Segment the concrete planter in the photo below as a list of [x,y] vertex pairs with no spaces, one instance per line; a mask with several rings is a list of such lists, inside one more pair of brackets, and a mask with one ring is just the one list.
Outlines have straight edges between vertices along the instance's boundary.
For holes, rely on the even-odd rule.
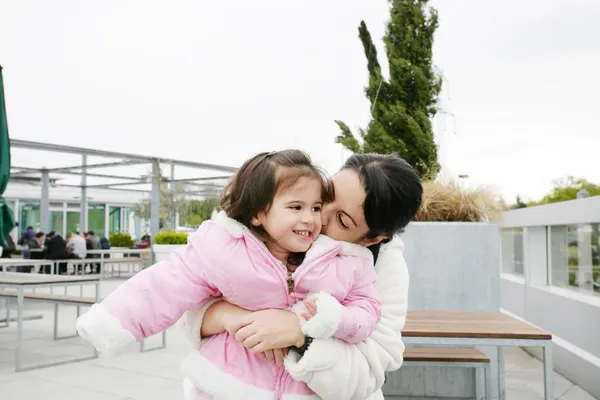
[[424,223],[410,223],[402,237],[405,244],[405,257],[410,274],[409,309],[422,310],[451,310],[496,311],[500,308],[500,231],[498,225],[485,223],[460,223],[426,222]]
[[[111,257],[114,258],[123,258],[125,255],[124,251],[123,253],[115,252],[116,253],[111,253]],[[114,251],[119,250],[126,251],[130,249],[127,247],[111,247],[111,249],[109,250]]]
[[[404,254],[410,274],[409,297],[408,306],[409,310],[450,310],[497,311],[500,307],[500,231],[498,225],[482,223],[413,222],[409,225],[402,236],[405,246]],[[383,389],[387,399],[416,399],[420,398],[451,399],[476,399],[473,371],[468,369],[427,367],[427,368],[412,368],[406,367],[388,375],[387,381]],[[494,374],[496,354],[488,349],[481,349],[492,358],[492,374]],[[477,391],[482,395],[483,389],[482,385]]]
[[157,244],[153,244],[152,246],[152,250],[155,256],[155,262],[158,262],[163,261],[168,259],[172,251],[176,249],[184,247],[184,245],[171,245]]

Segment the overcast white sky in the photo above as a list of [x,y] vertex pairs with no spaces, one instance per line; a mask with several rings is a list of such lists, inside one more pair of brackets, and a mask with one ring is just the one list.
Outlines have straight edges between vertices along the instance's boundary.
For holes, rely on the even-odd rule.
[[[341,119],[353,127],[366,125],[370,108],[362,92],[367,80],[366,62],[356,29],[361,19],[365,19],[378,45],[381,61],[385,64],[382,40],[388,15],[386,0],[305,0],[296,2],[276,0],[231,0],[224,2],[201,0],[158,1],[0,0],[0,62],[3,66],[11,137],[15,138],[237,166],[250,155],[263,150],[302,148],[333,173],[348,154],[333,142],[338,131],[333,119]],[[600,143],[598,116],[600,84],[600,3],[596,0],[510,0],[504,1],[442,0],[431,2],[439,10],[440,20],[434,51],[436,63],[446,78],[442,106],[456,117],[437,121],[442,160],[450,175],[469,174],[471,184],[493,185],[511,202],[518,193],[525,199],[539,198],[549,190],[553,179],[569,175],[583,176],[600,184],[600,169],[595,166]],[[19,165],[56,166],[65,162],[34,153],[20,153],[14,157]]]

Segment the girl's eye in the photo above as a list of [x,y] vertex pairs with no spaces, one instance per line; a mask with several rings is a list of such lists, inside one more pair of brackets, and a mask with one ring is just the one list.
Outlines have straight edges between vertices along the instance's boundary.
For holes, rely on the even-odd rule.
[[294,210],[299,211],[301,210],[301,206],[299,205],[293,205],[289,207]]
[[313,209],[314,212],[321,212],[322,207],[320,205],[318,206],[314,206]]
[[338,213],[337,216],[338,222],[341,226],[342,228],[346,229],[348,228],[346,224],[343,221],[342,217],[340,213]]

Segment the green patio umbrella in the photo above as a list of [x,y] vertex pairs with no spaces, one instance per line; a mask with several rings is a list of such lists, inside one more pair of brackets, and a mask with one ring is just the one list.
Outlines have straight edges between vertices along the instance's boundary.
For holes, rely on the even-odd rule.
[[15,226],[14,215],[2,195],[6,189],[10,176],[11,159],[10,148],[10,141],[8,131],[7,116],[5,104],[3,79],[2,74],[2,67],[0,64],[0,245],[6,246],[5,238]]

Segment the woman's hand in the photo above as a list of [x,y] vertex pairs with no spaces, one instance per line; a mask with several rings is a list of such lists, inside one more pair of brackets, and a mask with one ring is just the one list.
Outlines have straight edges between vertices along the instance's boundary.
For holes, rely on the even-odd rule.
[[[292,346],[300,347],[304,344],[305,338],[300,328],[299,318],[292,311],[278,310],[263,310],[238,318],[232,323],[225,327],[228,332],[235,335],[237,340],[239,341],[253,353],[257,354],[266,352],[268,350],[280,349]],[[278,358],[273,354],[274,359]]]

